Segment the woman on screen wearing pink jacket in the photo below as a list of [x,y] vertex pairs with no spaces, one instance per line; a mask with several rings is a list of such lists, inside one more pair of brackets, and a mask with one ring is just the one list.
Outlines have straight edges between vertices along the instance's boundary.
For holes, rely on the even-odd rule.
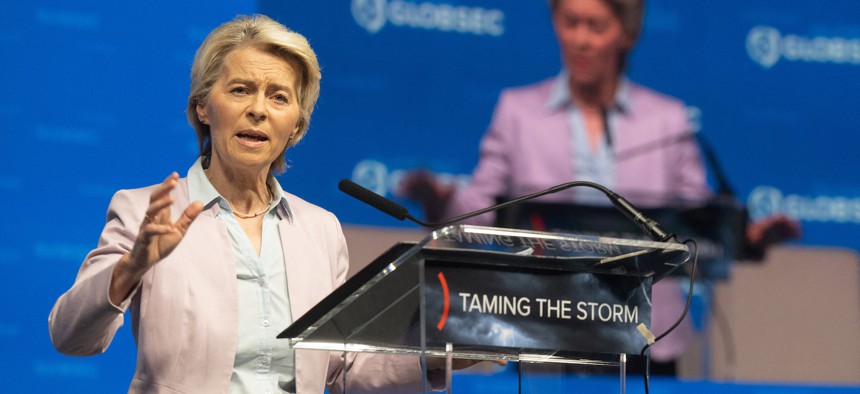
[[[462,188],[440,182],[430,173],[422,171],[409,174],[399,188],[401,194],[422,202],[428,221],[452,217],[493,205],[499,197],[518,197],[570,181],[592,181],[612,189],[640,207],[668,205],[685,201],[701,201],[710,195],[700,151],[691,133],[685,105],[680,101],[632,82],[624,76],[629,54],[638,38],[643,23],[644,5],[642,0],[549,0],[552,23],[559,45],[563,71],[558,75],[532,85],[507,89],[501,93],[488,129],[481,142],[479,161],[468,184]],[[668,279],[657,283],[653,289],[652,331],[658,335],[672,325],[684,309],[684,296],[677,280]],[[652,372],[675,374],[674,362],[682,353],[693,332],[688,318],[671,334],[651,348]],[[784,216],[750,224],[746,239],[756,247],[762,247],[762,242],[799,236],[799,227]],[[604,195],[592,189],[575,188],[544,197],[543,201],[589,204],[609,204]],[[495,216],[491,213],[467,220],[471,224],[493,225]],[[622,158],[618,154],[664,141],[665,145]]]

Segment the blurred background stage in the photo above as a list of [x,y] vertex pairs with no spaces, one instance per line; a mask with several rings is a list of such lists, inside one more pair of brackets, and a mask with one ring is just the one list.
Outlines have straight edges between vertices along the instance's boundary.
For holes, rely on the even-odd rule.
[[[0,74],[0,158],[0,199],[5,207],[0,242],[0,266],[5,274],[0,330],[2,392],[125,392],[134,368],[134,346],[130,330],[123,327],[106,355],[79,359],[56,354],[47,335],[47,316],[56,298],[71,285],[82,258],[96,244],[113,191],[157,183],[173,170],[184,176],[198,150],[184,114],[193,52],[211,29],[240,13],[265,13],[309,37],[323,68],[322,92],[307,138],[287,156],[292,168],[279,179],[287,190],[334,212],[344,222],[355,270],[398,240],[420,239],[425,231],[394,220],[336,191],[337,181],[348,177],[390,198],[405,170],[423,167],[446,175],[453,182],[463,182],[477,162],[478,142],[484,132],[500,90],[554,76],[561,68],[544,1],[500,0],[202,1],[129,3],[37,0],[4,4],[0,17],[0,51],[5,59]],[[718,2],[647,0],[644,32],[633,54],[629,75],[633,80],[686,101],[695,129],[711,142],[739,198],[755,217],[781,212],[802,222],[804,238],[773,250],[763,263],[736,263],[730,279],[702,286],[692,316],[701,334],[696,345],[682,361],[679,380],[655,379],[651,392],[822,393],[860,392],[860,279],[857,254],[860,242],[860,166],[855,165],[860,119],[856,114],[860,84],[860,3],[840,0],[729,0]],[[514,375],[505,371],[458,374],[464,386],[492,375],[488,385],[463,391],[502,393]],[[576,377],[565,383],[590,393],[616,383]],[[641,390],[638,377],[630,377],[630,392]]]

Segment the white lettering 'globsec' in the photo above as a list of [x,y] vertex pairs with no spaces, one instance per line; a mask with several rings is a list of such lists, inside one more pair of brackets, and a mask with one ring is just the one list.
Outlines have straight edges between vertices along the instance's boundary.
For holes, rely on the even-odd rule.
[[860,198],[852,198],[836,196],[805,196],[790,194],[786,195],[781,191],[771,186],[761,186],[756,188],[750,193],[747,203],[751,219],[758,219],[777,214],[783,214],[801,221],[818,222],[851,223],[860,223]]
[[356,23],[371,33],[377,33],[388,23],[397,26],[466,34],[500,36],[504,34],[504,14],[501,10],[433,3],[429,2],[416,2],[401,0],[352,0],[351,10]]
[[781,58],[787,61],[860,65],[860,38],[829,37],[818,36],[814,37],[807,37],[790,34],[784,34],[775,28],[768,26],[755,26],[748,34],[746,40],[746,50],[751,59],[765,68],[772,68]]

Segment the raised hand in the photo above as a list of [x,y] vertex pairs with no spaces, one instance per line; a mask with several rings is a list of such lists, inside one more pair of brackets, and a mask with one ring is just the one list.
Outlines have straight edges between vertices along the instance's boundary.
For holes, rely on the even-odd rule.
[[446,185],[440,182],[432,172],[425,170],[418,170],[407,173],[402,179],[396,192],[397,196],[417,201],[422,207],[424,211],[426,221],[433,222],[439,221],[443,219],[444,213],[455,189],[454,185]]
[[802,233],[801,227],[799,223],[784,215],[773,215],[755,221],[750,223],[747,229],[747,240],[752,244],[760,244],[767,246],[785,241],[785,240],[796,239],[800,237]]
[[747,258],[753,260],[762,260],[765,256],[767,250],[771,245],[780,243],[787,240],[796,239],[801,237],[802,231],[800,223],[782,214],[765,217],[748,223],[746,234]]
[[175,172],[166,178],[150,196],[150,202],[131,252],[122,257],[115,267],[113,273],[110,291],[111,301],[118,305],[136,285],[142,276],[153,266],[170,254],[183,238],[194,219],[202,212],[202,204],[198,201],[192,202],[175,222],[171,220],[170,207],[174,201],[170,193],[176,186],[179,175]]
[[139,233],[132,250],[130,262],[137,268],[146,271],[167,256],[178,244],[184,236],[192,221],[198,216],[202,209],[202,204],[196,201],[189,205],[180,217],[175,222],[171,222],[170,207],[174,201],[170,193],[175,187],[179,175],[174,172],[164,180],[160,186],[150,195],[150,203],[143,221],[141,224]]

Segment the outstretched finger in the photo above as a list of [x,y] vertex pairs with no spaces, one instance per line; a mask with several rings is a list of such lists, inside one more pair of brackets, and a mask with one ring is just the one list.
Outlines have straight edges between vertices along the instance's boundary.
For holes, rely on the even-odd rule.
[[151,223],[144,225],[142,234],[144,234],[147,238],[158,235],[163,235],[172,233],[176,230],[174,226],[170,224],[164,224]]
[[148,223],[156,222],[162,223],[169,219],[169,207],[173,202],[173,198],[169,195],[154,201],[152,201],[146,211],[144,221]]
[[194,201],[187,207],[179,219],[176,220],[175,226],[184,234],[190,226],[191,224],[202,211],[204,205],[199,201]]
[[140,230],[137,235],[133,249],[134,250],[145,250],[149,245],[152,242],[153,236],[157,235],[157,233],[153,231],[154,224],[146,222],[144,222],[141,226]]
[[171,190],[176,186],[176,182],[178,178],[178,174],[176,172],[172,172],[169,176],[165,178],[163,182],[153,192],[150,197],[150,201],[153,201],[163,197],[163,196],[168,195]]

